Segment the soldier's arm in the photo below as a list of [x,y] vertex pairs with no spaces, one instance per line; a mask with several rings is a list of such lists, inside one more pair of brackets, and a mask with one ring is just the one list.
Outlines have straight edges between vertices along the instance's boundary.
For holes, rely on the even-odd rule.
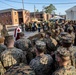
[[30,64],[29,64],[32,69],[35,69],[33,68],[37,65],[33,64],[35,63],[34,59],[32,60],[31,60]]

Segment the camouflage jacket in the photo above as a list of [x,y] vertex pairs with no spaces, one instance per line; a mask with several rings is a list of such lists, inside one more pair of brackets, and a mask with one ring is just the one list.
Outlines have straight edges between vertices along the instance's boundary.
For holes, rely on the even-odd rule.
[[34,71],[35,71],[36,75],[49,75],[49,74],[51,71],[51,65],[53,61],[52,57],[51,56],[47,54],[46,56],[45,54],[42,56],[38,56],[32,60],[31,59],[30,65],[31,69],[32,67]]
[[[69,64],[75,67],[76,67],[76,56],[75,58],[76,51],[76,47],[74,46],[70,46],[72,47],[68,47],[70,48],[68,49],[70,53],[71,59],[71,60]],[[61,47],[58,47],[62,49],[62,45]],[[59,49],[58,48],[58,50],[59,50]]]
[[35,75],[35,73],[27,64],[27,66],[23,64],[18,65],[20,66],[14,66],[7,70],[4,75]]
[[8,68],[13,65],[22,63],[23,61],[25,64],[26,60],[25,58],[22,50],[15,48],[9,48],[7,49],[3,52],[1,54],[1,62],[2,62],[4,67],[7,68]]
[[53,75],[76,75],[76,71],[75,67],[71,66],[67,66],[65,67],[61,67],[52,74]]
[[2,29],[1,32],[1,36],[5,37],[5,36],[9,35],[7,30],[6,29]]
[[50,54],[51,54],[51,52],[56,50],[56,47],[53,41],[53,39],[48,38],[44,38],[43,40],[46,44],[47,53]]
[[1,54],[5,49],[6,51],[6,46],[1,44],[0,45],[0,75],[3,75],[5,71],[5,70],[2,64],[1,59]]
[[26,37],[24,37],[20,39],[15,42],[15,47],[20,49],[24,51],[27,51],[29,47],[30,49],[31,45],[31,41],[30,40],[25,38]]
[[0,60],[0,75],[4,75],[4,74],[6,71],[3,66]]
[[4,45],[0,44],[0,56],[2,52],[8,48]]

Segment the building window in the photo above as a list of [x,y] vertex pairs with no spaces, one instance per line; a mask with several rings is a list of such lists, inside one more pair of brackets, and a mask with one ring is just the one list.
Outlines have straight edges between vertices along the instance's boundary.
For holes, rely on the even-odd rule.
[[15,19],[15,22],[17,22],[17,19]]
[[15,14],[16,16],[16,11]]

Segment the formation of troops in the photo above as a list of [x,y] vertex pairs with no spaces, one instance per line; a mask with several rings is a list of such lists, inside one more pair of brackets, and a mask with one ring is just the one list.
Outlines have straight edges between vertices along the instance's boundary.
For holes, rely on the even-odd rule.
[[18,39],[14,41],[14,39],[12,35],[9,35],[7,31],[6,32],[4,31],[5,27],[4,25],[4,28],[1,33],[2,37],[0,37],[0,75],[76,75],[76,22],[74,21],[63,21],[62,23],[58,23],[58,21],[56,21],[56,23],[50,26],[49,29],[40,33],[28,38],[28,39],[26,38],[24,32],[22,32],[18,33]]

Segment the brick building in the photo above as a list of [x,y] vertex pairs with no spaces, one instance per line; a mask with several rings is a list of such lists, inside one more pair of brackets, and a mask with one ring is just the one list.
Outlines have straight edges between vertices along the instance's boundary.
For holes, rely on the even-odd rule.
[[10,8],[12,9],[0,10],[0,22],[3,26],[3,24],[8,25],[18,25],[19,24],[18,17],[18,12],[14,9]]
[[27,23],[30,22],[30,12],[26,10],[20,9],[16,10],[18,11],[19,23],[19,24],[23,23]]
[[36,18],[40,21],[43,21],[48,20],[52,17],[51,16],[49,13],[41,12],[36,12],[34,13],[33,11],[31,14],[30,12],[30,17],[33,18],[35,17]]
[[11,26],[16,26],[22,23],[26,23],[30,22],[30,12],[26,10],[21,9],[17,9],[9,8],[11,9],[0,10],[0,24],[4,25],[3,24],[10,26],[13,25]]

